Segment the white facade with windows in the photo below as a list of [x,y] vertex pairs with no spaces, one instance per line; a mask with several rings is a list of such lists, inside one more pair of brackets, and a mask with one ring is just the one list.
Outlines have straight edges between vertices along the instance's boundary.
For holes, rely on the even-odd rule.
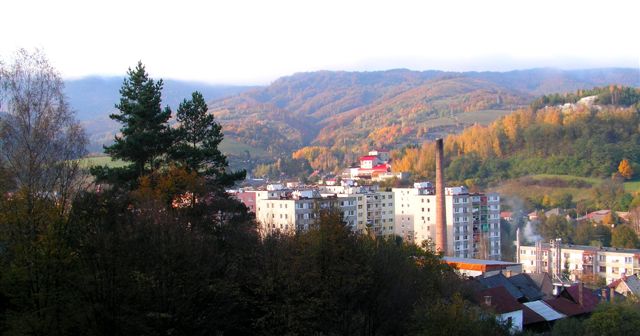
[[277,191],[270,191],[258,194],[256,202],[256,217],[259,223],[260,230],[264,234],[275,232],[292,233],[299,231],[308,230],[310,226],[314,223],[320,211],[337,211],[341,213],[344,223],[354,230],[356,229],[357,216],[356,211],[356,197],[343,197],[339,198],[334,195],[324,197],[316,190],[298,190],[294,191],[281,189]]
[[[454,188],[445,188],[445,199],[448,254],[456,257],[473,258],[500,259],[500,199],[498,194],[469,194],[465,187],[456,187]],[[420,245],[425,241],[433,241],[435,237],[436,211],[436,197],[431,184],[416,183],[413,188],[394,188],[393,192],[395,200],[395,233],[405,240]],[[480,224],[484,223],[486,231],[482,232]]]
[[628,276],[640,273],[640,250],[634,249],[628,249],[571,245],[565,244],[561,245],[559,259],[556,255],[557,250],[544,242],[539,250],[534,246],[520,246],[518,253],[520,262],[523,266],[523,272],[530,273],[536,272],[536,263],[540,262],[540,271],[554,273],[554,268],[562,273],[568,274],[571,280],[580,279],[584,276],[597,276],[605,279],[608,284],[624,275]]
[[323,191],[333,193],[339,198],[354,198],[356,207],[356,221],[355,230],[359,233],[365,234],[370,232],[378,236],[394,236],[394,196],[392,191],[380,191],[377,185],[369,185],[367,186],[329,186],[323,187]]

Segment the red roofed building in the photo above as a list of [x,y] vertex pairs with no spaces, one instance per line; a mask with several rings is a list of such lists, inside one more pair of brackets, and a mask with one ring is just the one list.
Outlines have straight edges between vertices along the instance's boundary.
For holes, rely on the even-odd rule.
[[623,275],[623,277],[614,281],[607,286],[616,292],[624,296],[634,295],[636,298],[640,298],[640,280],[635,274],[630,276]]
[[360,178],[368,179],[383,178],[390,178],[394,177],[403,178],[401,173],[396,176],[391,173],[391,160],[388,151],[380,150],[372,150],[367,155],[359,157],[359,167],[350,167],[342,173],[343,177],[355,179]]
[[[498,287],[490,288],[475,292],[474,297],[482,306],[487,307],[496,314],[497,319],[503,322],[510,322],[512,330],[516,332],[521,331],[524,324],[523,305],[516,300],[504,287],[500,286]],[[536,314],[532,312],[528,312],[532,317],[531,313]]]
[[584,285],[582,283],[573,285],[570,287],[565,287],[557,297],[553,299],[544,300],[547,304],[557,311],[568,316],[576,316],[591,313],[599,303],[599,298],[589,289],[582,287],[582,291],[579,287]]
[[380,164],[381,162],[377,156],[376,156],[366,155],[368,156],[363,156],[359,158],[360,164],[360,168],[363,169],[371,169],[375,166]]
[[510,221],[512,220],[512,215],[513,213],[509,211],[502,211],[504,212],[500,212],[500,218],[505,220]]

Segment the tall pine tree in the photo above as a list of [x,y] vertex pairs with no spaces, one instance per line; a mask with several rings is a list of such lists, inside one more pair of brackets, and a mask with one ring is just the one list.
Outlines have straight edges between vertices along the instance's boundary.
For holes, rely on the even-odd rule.
[[175,131],[174,142],[171,153],[172,158],[178,162],[188,170],[196,172],[206,178],[210,185],[217,187],[222,187],[231,185],[236,181],[244,179],[245,171],[235,172],[228,172],[228,162],[226,156],[217,148],[223,139],[222,126],[214,120],[214,116],[208,113],[208,107],[202,94],[196,91],[192,93],[191,99],[183,101],[179,106],[177,112],[177,120],[179,125]]
[[120,135],[116,135],[114,144],[105,148],[105,152],[113,158],[132,163],[127,166],[120,168],[97,167],[92,169],[92,174],[100,181],[107,182],[118,185],[135,184],[139,177],[154,171],[160,167],[167,154],[172,143],[172,132],[167,122],[171,115],[170,107],[161,108],[161,102],[162,80],[155,81],[149,77],[142,62],[138,62],[136,68],[128,70],[128,78],[126,78],[120,91],[121,96],[120,103],[115,106],[120,112],[110,115],[110,118],[123,124]]

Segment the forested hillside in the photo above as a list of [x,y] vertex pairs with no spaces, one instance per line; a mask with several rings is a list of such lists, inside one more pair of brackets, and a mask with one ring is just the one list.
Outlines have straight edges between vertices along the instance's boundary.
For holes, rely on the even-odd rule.
[[[638,71],[629,69],[610,69],[579,71],[565,71],[548,69],[502,72],[476,72],[460,73],[433,71],[420,72],[405,70],[394,70],[378,72],[328,72],[302,73],[279,79],[266,88],[259,88],[228,98],[212,102],[209,107],[224,126],[227,137],[250,146],[268,151],[274,158],[287,157],[293,152],[307,146],[320,146],[329,149],[331,156],[328,160],[346,163],[353,161],[359,154],[373,147],[394,148],[409,145],[418,145],[428,140],[458,132],[476,123],[488,123],[519,108],[526,106],[542,93],[565,92],[612,83],[640,86]],[[313,166],[318,170],[328,167]]]
[[[397,70],[366,72],[343,72],[323,71],[297,74],[276,80],[269,86],[256,88],[215,86],[167,80],[164,91],[167,98],[162,102],[174,107],[191,90],[200,90],[209,102],[210,110],[223,125],[226,138],[222,145],[233,166],[249,168],[260,162],[272,162],[280,158],[290,158],[295,151],[316,152],[306,146],[319,146],[328,150],[328,160],[341,165],[311,165],[316,169],[332,170],[351,162],[370,148],[381,147],[390,149],[411,145],[419,145],[435,138],[457,133],[477,123],[485,125],[517,109],[528,105],[542,94],[561,92],[573,92],[613,83],[635,87],[640,86],[640,72],[636,69],[605,69],[565,71],[550,69],[536,69],[505,72],[454,72]],[[66,91],[90,138],[90,151],[100,152],[103,144],[109,144],[119,127],[107,117],[111,113],[121,79],[90,78],[76,81],[67,81]],[[562,97],[569,103],[572,97]],[[320,161],[317,156],[309,161]]]
[[[476,125],[466,129],[461,134],[448,136],[444,142],[448,167],[446,171],[449,179],[469,183],[482,183],[532,174],[564,174],[591,177],[608,177],[617,170],[621,160],[626,159],[633,165],[640,163],[640,118],[638,111],[640,92],[636,89],[615,86],[581,91],[572,94],[544,96],[533,103],[534,108],[521,109],[499,119],[487,126]],[[433,171],[433,143],[426,143],[420,147],[407,148],[395,152],[396,161],[393,168],[399,171],[408,170],[419,176],[430,177]],[[541,101],[552,101],[560,97],[569,101],[577,101],[581,98],[594,95],[593,105],[585,103],[545,106],[538,109]],[[612,97],[619,100],[617,105],[611,105]]]

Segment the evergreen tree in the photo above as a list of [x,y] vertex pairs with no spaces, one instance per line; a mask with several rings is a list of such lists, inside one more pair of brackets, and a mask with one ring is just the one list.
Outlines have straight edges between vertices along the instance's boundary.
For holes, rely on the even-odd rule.
[[155,81],[149,77],[143,64],[139,62],[135,69],[128,69],[128,78],[126,78],[120,91],[121,96],[120,103],[115,106],[120,112],[109,116],[110,118],[123,124],[120,135],[116,135],[114,144],[105,148],[105,153],[109,154],[113,159],[119,159],[132,163],[126,167],[120,168],[97,167],[92,170],[98,181],[106,181],[114,184],[133,183],[141,176],[158,169],[167,153],[172,142],[170,129],[167,122],[171,115],[169,107],[161,108],[161,102],[162,80]]
[[175,131],[174,141],[171,152],[172,158],[180,163],[189,171],[196,172],[207,179],[208,183],[219,187],[231,185],[236,181],[244,179],[245,171],[227,173],[228,163],[226,156],[217,148],[223,139],[222,126],[214,120],[214,116],[208,113],[208,107],[202,94],[196,91],[192,93],[191,99],[183,101],[178,107],[177,114],[178,127]]

